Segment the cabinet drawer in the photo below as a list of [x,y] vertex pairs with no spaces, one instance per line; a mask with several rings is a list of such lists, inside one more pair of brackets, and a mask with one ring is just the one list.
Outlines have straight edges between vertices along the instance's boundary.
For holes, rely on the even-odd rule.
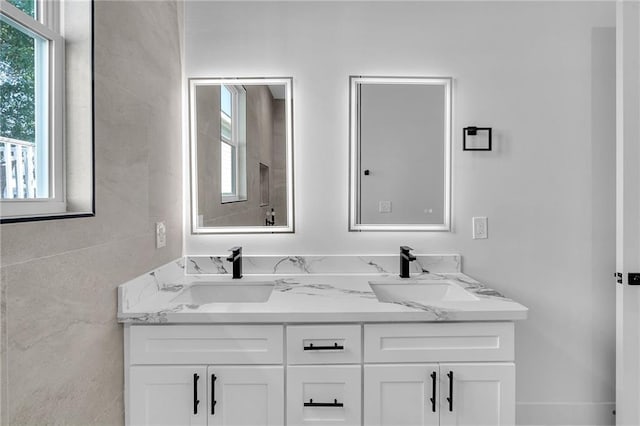
[[348,426],[361,426],[361,366],[357,366],[294,366],[288,368],[287,377],[287,424],[297,426],[338,424]]
[[429,323],[387,324],[372,324],[364,326],[364,361],[368,363],[403,362],[477,361],[512,361],[514,357],[514,328],[513,323]]
[[287,354],[288,364],[336,364],[361,363],[361,325],[328,325],[326,326],[287,326]]
[[283,359],[283,327],[276,325],[237,326],[195,325],[172,325],[150,326],[130,326],[130,364],[281,364]]

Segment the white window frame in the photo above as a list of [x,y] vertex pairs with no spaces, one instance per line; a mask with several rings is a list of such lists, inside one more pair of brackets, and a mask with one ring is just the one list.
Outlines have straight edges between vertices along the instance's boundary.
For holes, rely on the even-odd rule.
[[[224,113],[222,107],[222,102],[220,108],[221,123],[220,128],[220,138],[221,148],[223,143],[229,145],[233,148],[233,154],[231,159],[232,163],[231,168],[235,172],[231,179],[232,192],[228,193],[221,192],[222,202],[233,202],[238,200],[237,192],[238,176],[238,95],[238,91],[234,85],[221,85],[221,91],[224,87],[230,92],[231,112],[231,121],[230,126],[231,138],[229,139],[223,136],[222,123],[222,117]],[[221,171],[225,168],[221,167]]]
[[[246,190],[243,191],[243,187],[246,187],[246,163],[243,167],[241,159],[244,142],[240,135],[240,125],[241,116],[240,105],[241,91],[245,92],[243,87],[234,85],[224,84],[220,86],[223,86],[227,88],[231,94],[231,108],[232,112],[231,123],[231,140],[222,137],[222,124],[220,130],[220,143],[226,143],[234,148],[233,163],[233,169],[235,172],[232,183],[233,192],[225,194],[221,192],[221,203],[227,203],[247,200],[246,194]],[[221,118],[223,113],[221,105],[220,110]],[[245,175],[244,180],[240,177],[243,173]]]
[[5,0],[0,0],[0,13],[29,32],[36,34],[48,41],[46,90],[47,98],[46,111],[41,112],[40,121],[36,117],[36,126],[43,126],[46,140],[37,140],[42,132],[37,131],[36,145],[40,149],[44,148],[49,153],[44,157],[48,164],[48,198],[12,199],[0,199],[0,206],[3,219],[15,217],[36,216],[46,216],[66,212],[64,146],[64,40],[59,31],[60,1],[52,0],[40,0],[36,2],[37,19],[20,10]]

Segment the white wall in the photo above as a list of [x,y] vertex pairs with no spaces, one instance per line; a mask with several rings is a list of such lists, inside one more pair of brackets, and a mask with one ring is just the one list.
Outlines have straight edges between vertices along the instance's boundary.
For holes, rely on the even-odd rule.
[[[600,424],[611,422],[614,381],[614,203],[614,40],[612,31],[600,28],[615,26],[615,4],[594,2],[371,2],[257,2],[187,2],[185,76],[294,76],[295,234],[194,236],[185,223],[185,254],[224,253],[230,246],[243,245],[246,254],[394,254],[402,243],[410,245],[419,253],[454,252],[463,254],[464,271],[531,308],[529,320],[517,324],[516,335],[518,421],[522,424]],[[351,233],[347,232],[348,174],[348,75],[453,76],[453,233]],[[469,125],[494,127],[494,151],[487,153],[461,152],[462,127]],[[489,240],[471,240],[471,216],[489,216]]]

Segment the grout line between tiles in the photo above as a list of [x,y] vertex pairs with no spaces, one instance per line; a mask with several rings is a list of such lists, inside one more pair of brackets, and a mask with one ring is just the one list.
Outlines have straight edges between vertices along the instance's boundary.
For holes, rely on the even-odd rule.
[[115,243],[125,242],[128,241],[144,237],[148,237],[150,235],[145,233],[120,239],[116,239],[99,244],[91,245],[83,247],[60,252],[54,254],[36,257],[21,261],[7,264],[3,264],[0,268],[6,268],[25,264],[33,261],[42,260],[78,252],[89,249],[103,247]]

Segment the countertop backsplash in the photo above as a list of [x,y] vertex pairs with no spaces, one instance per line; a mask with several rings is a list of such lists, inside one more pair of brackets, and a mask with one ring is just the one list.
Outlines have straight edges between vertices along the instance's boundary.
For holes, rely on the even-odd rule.
[[[305,274],[386,274],[399,273],[399,255],[376,255],[368,256],[346,255],[329,255],[323,256],[312,255],[308,256],[243,256],[243,274],[292,274],[296,275]],[[444,254],[440,255],[416,255],[417,259],[411,263],[411,273],[450,273],[461,272],[461,256],[457,254]],[[226,256],[185,256],[185,274],[190,275],[213,274],[227,274],[231,272],[231,263],[226,260]]]

